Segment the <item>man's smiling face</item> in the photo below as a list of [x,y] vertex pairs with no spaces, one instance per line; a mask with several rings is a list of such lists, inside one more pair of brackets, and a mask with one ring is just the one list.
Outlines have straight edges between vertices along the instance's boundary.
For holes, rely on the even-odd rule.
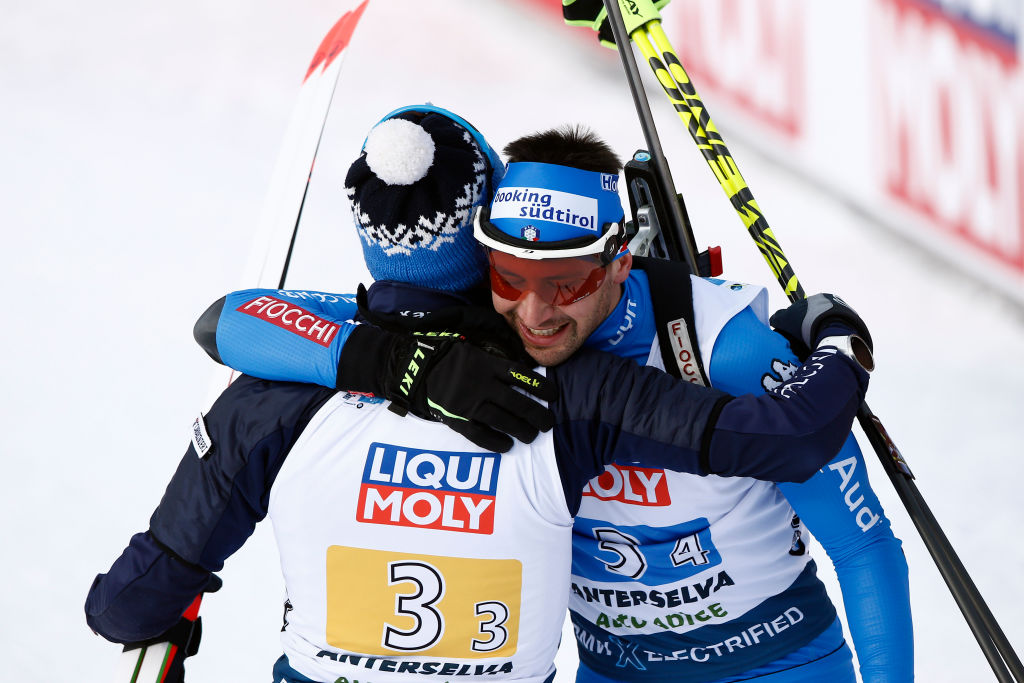
[[[495,310],[505,317],[521,339],[527,352],[539,365],[552,366],[565,361],[582,346],[584,342],[615,308],[621,295],[622,285],[629,273],[633,261],[628,252],[608,265],[602,282],[594,292],[574,302],[561,305],[553,304],[533,290],[528,282],[517,280],[513,272],[500,273],[513,286],[523,288],[523,294],[514,300],[503,297],[504,289],[494,286],[492,273],[492,300]],[[557,259],[552,259],[552,276],[558,277]],[[530,265],[544,264],[541,260]]]

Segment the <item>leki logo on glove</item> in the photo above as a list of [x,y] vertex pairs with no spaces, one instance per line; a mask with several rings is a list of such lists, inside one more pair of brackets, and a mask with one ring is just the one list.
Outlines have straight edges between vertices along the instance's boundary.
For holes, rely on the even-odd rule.
[[583,490],[583,495],[639,506],[666,506],[672,504],[665,475],[663,470],[612,464],[606,467],[603,473],[589,482]]
[[325,320],[294,304],[269,296],[260,296],[239,306],[238,311],[265,321],[315,342],[324,347],[328,347],[338,330],[340,325]]
[[369,446],[355,518],[360,522],[486,534],[493,533],[496,488],[501,458],[495,453],[429,451],[375,442]]

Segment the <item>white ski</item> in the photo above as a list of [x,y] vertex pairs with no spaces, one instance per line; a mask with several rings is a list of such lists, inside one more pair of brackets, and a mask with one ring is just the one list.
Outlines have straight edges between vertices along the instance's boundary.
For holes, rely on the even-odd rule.
[[[347,47],[369,0],[347,0],[345,12],[322,40],[304,76],[263,204],[258,225],[243,274],[243,288],[277,288],[283,286],[294,238],[300,223],[306,194]],[[210,406],[238,373],[226,367],[217,370],[205,406]]]
[[[120,657],[116,666],[114,680],[118,683],[175,683],[166,679],[171,666],[179,654],[179,647],[169,642],[162,642],[139,648],[124,651]],[[201,595],[195,598],[182,616],[193,623],[197,620],[202,597]]]
[[[301,219],[303,204],[324,128],[337,83],[344,54],[369,0],[348,0],[345,12],[323,39],[303,79],[296,105],[292,113],[266,196],[244,274],[245,287],[277,288],[283,284],[295,232]],[[176,657],[182,656],[178,647],[168,641],[123,652],[115,669],[114,683],[176,683],[165,679]],[[207,405],[211,404],[233,378],[233,370],[218,369]],[[202,595],[195,599],[183,616],[192,622],[197,618]]]
[[294,230],[301,218],[302,206],[337,83],[344,52],[369,0],[351,0],[351,6],[323,39],[305,75],[285,136],[265,200],[255,241],[252,246],[244,280],[247,287],[278,287],[282,278]]

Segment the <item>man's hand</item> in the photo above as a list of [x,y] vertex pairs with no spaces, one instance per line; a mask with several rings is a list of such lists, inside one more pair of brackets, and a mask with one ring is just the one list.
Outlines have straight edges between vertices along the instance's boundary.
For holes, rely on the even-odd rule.
[[[198,653],[202,632],[202,618],[197,615],[204,594],[218,591],[222,586],[222,579],[211,573],[207,584],[174,626],[166,632],[148,640],[125,644],[122,656],[126,663],[121,665],[131,667],[138,678],[131,679],[141,681],[143,672],[150,676],[155,675],[161,683],[185,683],[185,660]],[[154,679],[148,677],[147,682]]]
[[412,335],[396,337],[392,347],[385,397],[392,401],[391,409],[398,414],[411,413],[425,419],[441,422],[482,448],[504,453],[512,447],[514,438],[527,443],[532,442],[539,432],[549,430],[553,425],[553,415],[550,410],[523,393],[548,401],[555,399],[556,389],[552,380],[519,363],[489,353],[453,335]]
[[[607,13],[602,0],[563,0],[563,17],[566,24],[574,26],[586,26],[598,32],[598,38],[602,45],[615,50],[616,46]],[[658,11],[668,4],[669,0],[641,0],[628,3],[628,9],[620,5],[627,33],[631,33],[637,28],[653,20],[660,19]]]
[[773,314],[770,319],[771,326],[788,340],[795,355],[801,360],[805,360],[825,337],[857,335],[865,342],[869,351],[872,350],[872,340],[866,325],[854,309],[837,296],[830,294],[815,294]]

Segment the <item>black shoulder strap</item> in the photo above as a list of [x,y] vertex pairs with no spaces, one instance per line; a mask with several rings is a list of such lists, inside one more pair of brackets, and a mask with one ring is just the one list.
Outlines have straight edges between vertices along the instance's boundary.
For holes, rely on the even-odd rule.
[[666,372],[674,376],[702,386],[711,386],[704,371],[696,335],[690,271],[685,264],[659,259],[643,257],[633,257],[634,267],[644,272],[648,278],[661,355]]

